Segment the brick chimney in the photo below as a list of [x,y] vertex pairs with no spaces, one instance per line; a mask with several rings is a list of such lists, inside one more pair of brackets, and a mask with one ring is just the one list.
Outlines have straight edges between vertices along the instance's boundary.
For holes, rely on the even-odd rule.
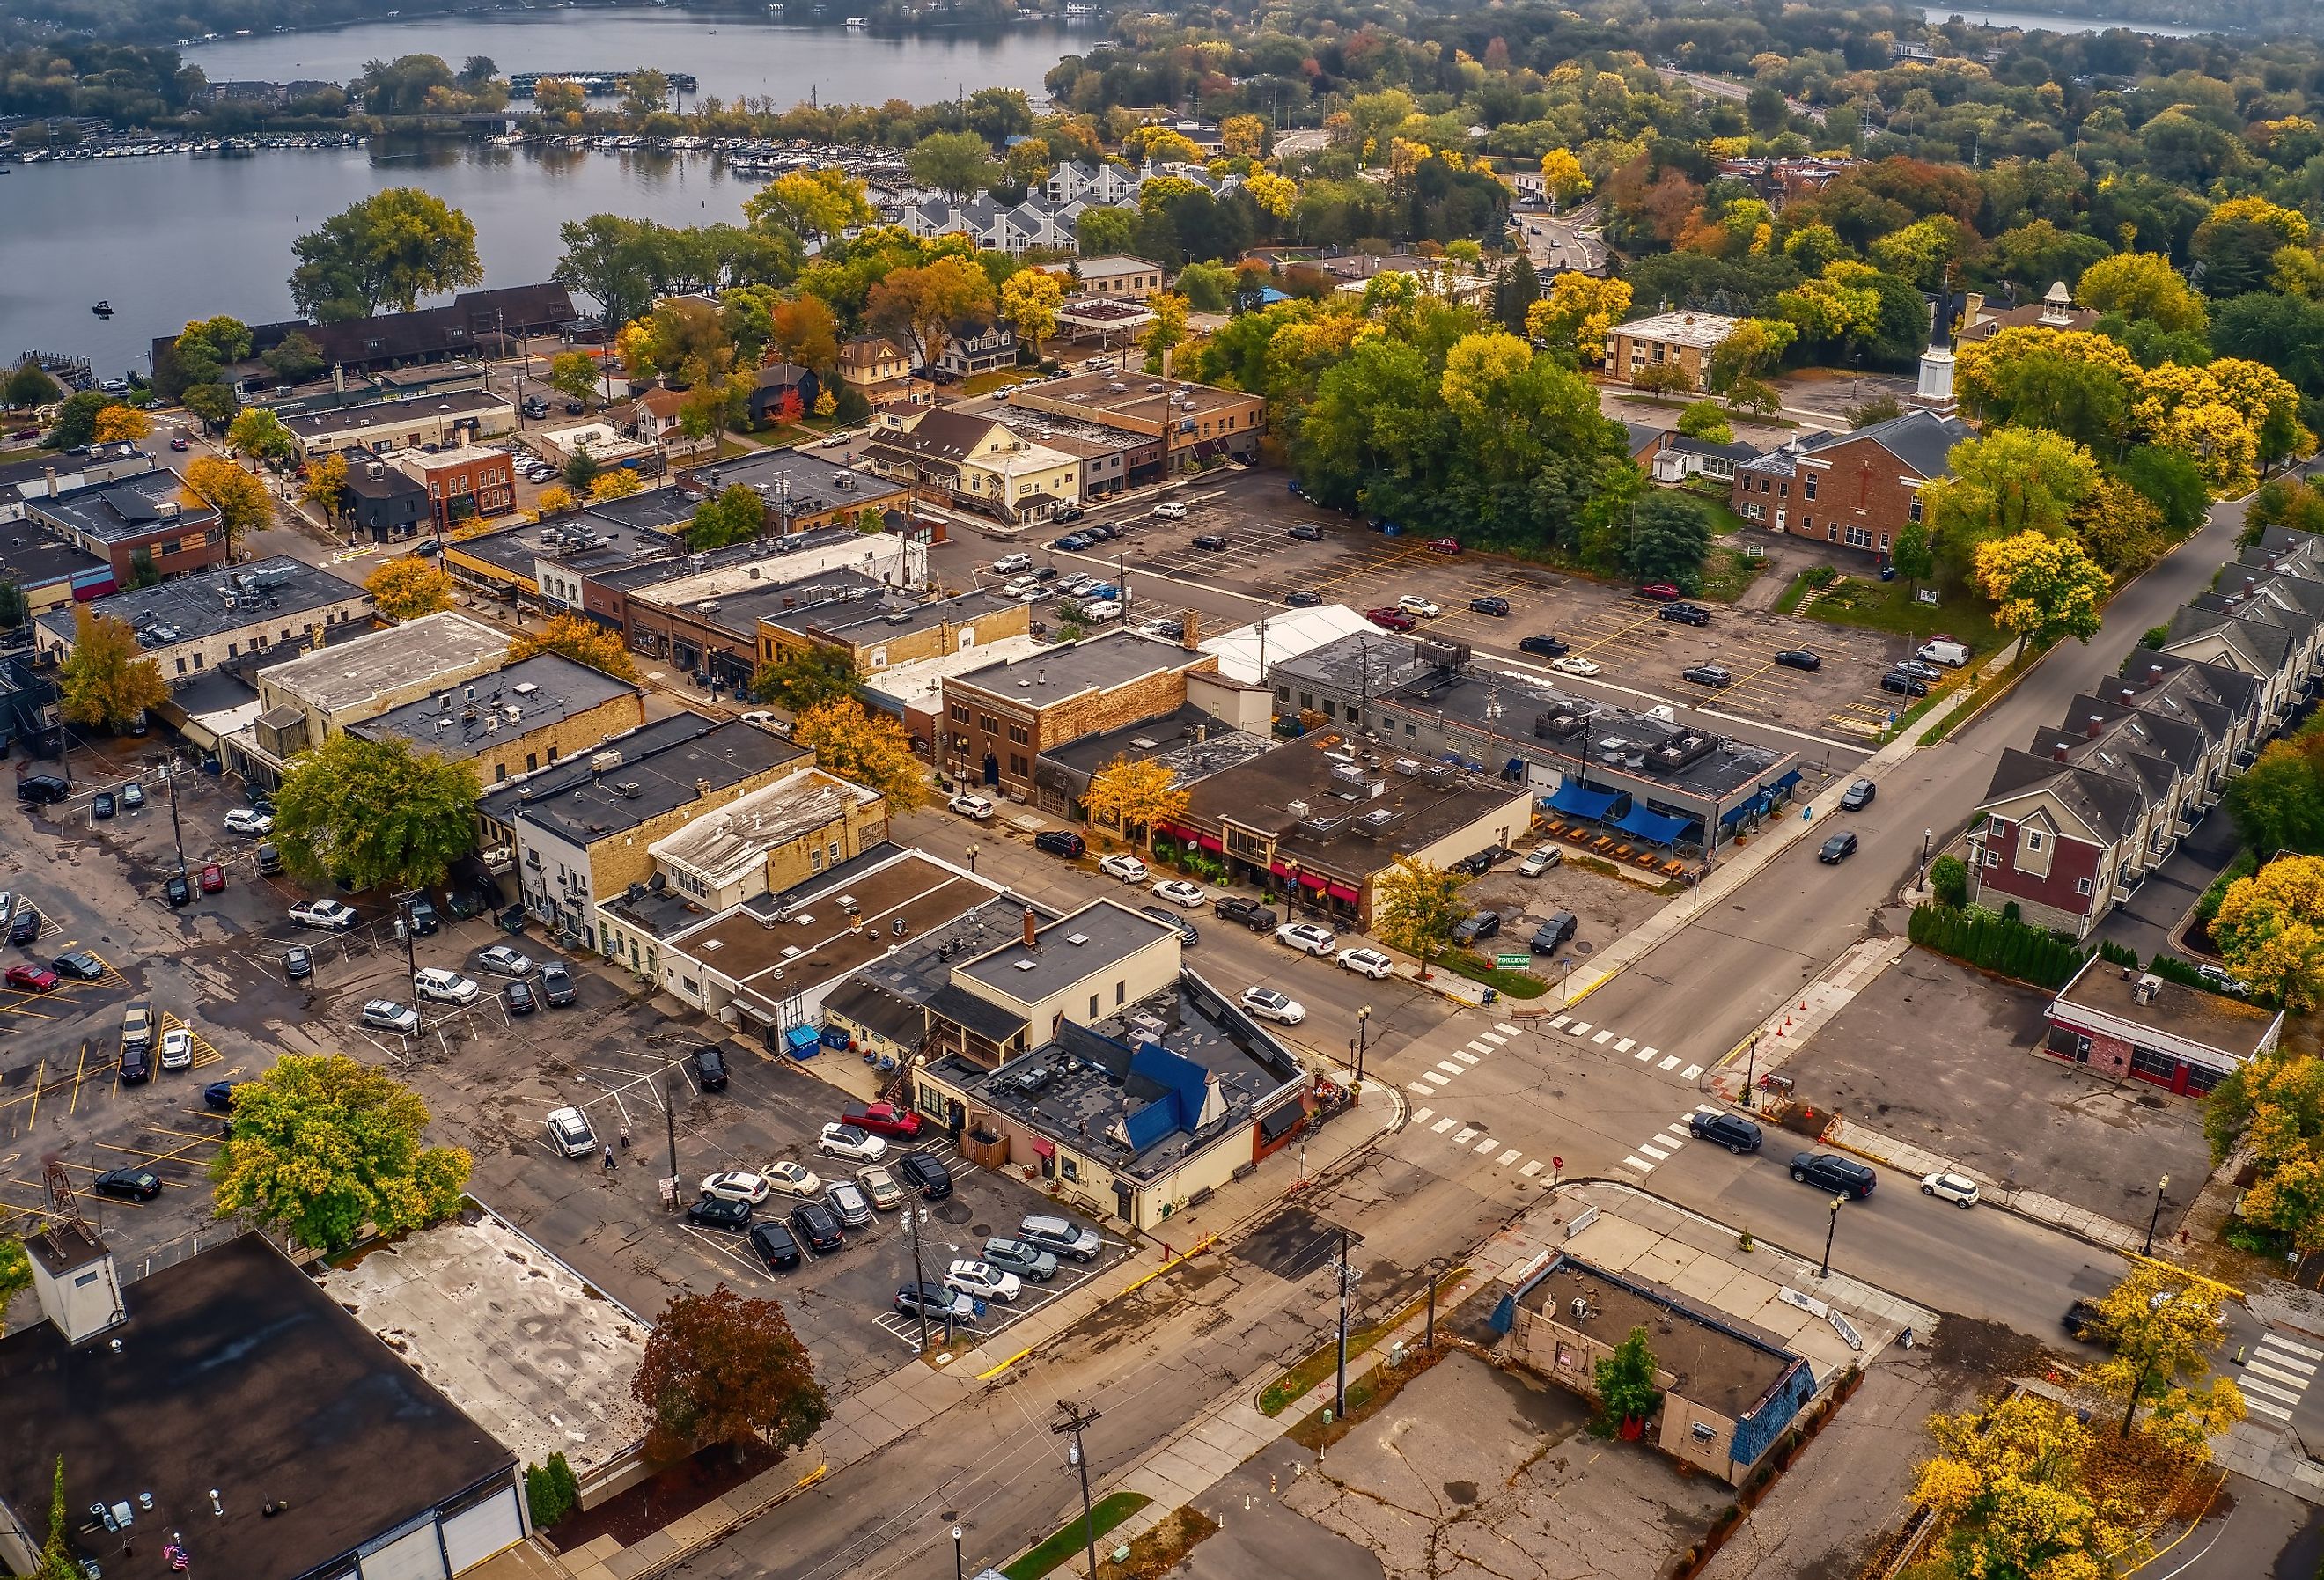
[[2089,716],[2086,725],[2086,737],[2092,739],[2098,738],[2101,734],[2104,721],[2101,716],[2094,715]]
[[2147,688],[2151,689],[2160,686],[2164,677],[2164,670],[2162,666],[2151,664],[2148,669],[2145,684]]
[[1190,608],[1185,611],[1184,616],[1184,634],[1182,641],[1183,647],[1190,651],[1197,649],[1203,635],[1202,614],[1201,611]]
[[2052,744],[2052,755],[2056,761],[2062,763],[2070,761],[2070,743],[2061,739]]
[[1037,916],[1033,909],[1028,905],[1022,911],[1022,942],[1028,950],[1038,950],[1037,929]]

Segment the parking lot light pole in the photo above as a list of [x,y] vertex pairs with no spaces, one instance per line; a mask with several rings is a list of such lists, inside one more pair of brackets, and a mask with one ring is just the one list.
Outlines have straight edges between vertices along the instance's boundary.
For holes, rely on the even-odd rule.
[[407,953],[407,977],[412,983],[414,1012],[420,1017],[420,1030],[425,1030],[424,996],[417,992],[416,931],[413,923],[413,903],[419,893],[415,889],[398,892],[392,899]]
[[928,1344],[927,1318],[925,1306],[926,1284],[918,1230],[921,1209],[918,1204],[908,1204],[906,1209],[908,1229],[914,1265],[916,1298],[914,1304],[918,1315],[919,1352],[924,1354]]
[[956,1524],[951,1529],[951,1535],[955,1548],[955,1580],[964,1580],[964,1567],[963,1553],[964,1529]]
[[2159,1222],[2159,1215],[2165,1200],[2165,1195],[2171,1178],[2166,1174],[2159,1178],[2155,1204],[2150,1217],[2150,1224],[2145,1237],[2143,1253],[2151,1256],[2155,1234]]
[[1817,1274],[1819,1280],[1829,1277],[1831,1258],[1838,1215],[1847,1200],[1846,1196],[1835,1195],[1829,1205],[1830,1216],[1828,1224],[1827,1240],[1822,1261]]
[[1744,1105],[1748,1108],[1756,1108],[1754,1095],[1756,1087],[1756,1057],[1762,1032],[1755,1031],[1749,1041],[1747,1068],[1747,1083],[1744,1094]]

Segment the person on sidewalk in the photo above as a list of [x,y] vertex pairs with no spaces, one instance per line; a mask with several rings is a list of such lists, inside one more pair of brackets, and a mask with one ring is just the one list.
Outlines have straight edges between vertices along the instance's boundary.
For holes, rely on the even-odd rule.
[[602,1172],[612,1173],[617,1168],[614,1151],[611,1145],[606,1145],[603,1151]]

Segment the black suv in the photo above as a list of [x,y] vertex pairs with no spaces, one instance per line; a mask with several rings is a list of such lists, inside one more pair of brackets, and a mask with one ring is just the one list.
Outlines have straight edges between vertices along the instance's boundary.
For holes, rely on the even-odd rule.
[[1491,910],[1482,910],[1464,919],[1455,926],[1451,934],[1452,941],[1457,945],[1464,946],[1498,936],[1502,919],[1499,912]]
[[1496,617],[1508,617],[1511,612],[1511,605],[1506,597],[1496,596],[1486,596],[1474,598],[1468,605],[1469,610]]
[[1554,913],[1539,925],[1530,941],[1530,949],[1536,954],[1552,954],[1577,933],[1578,920],[1572,913],[1562,910]]
[[1278,919],[1276,911],[1256,901],[1242,897],[1230,895],[1217,899],[1213,910],[1221,919],[1239,922],[1253,932],[1270,932],[1277,926]]
[[728,1084],[728,1074],[722,1050],[714,1045],[701,1045],[690,1056],[697,1083],[704,1091],[723,1091]]
[[952,1193],[953,1187],[948,1171],[940,1160],[927,1152],[908,1153],[896,1163],[893,1171],[908,1185],[919,1190],[925,1198],[932,1200],[948,1197]]
[[777,1220],[754,1224],[749,1236],[752,1247],[770,1270],[784,1270],[798,1267],[803,1260],[800,1246],[786,1224]]
[[837,1217],[827,1206],[818,1201],[802,1200],[792,1208],[788,1215],[788,1225],[794,1234],[817,1254],[829,1254],[843,1249],[845,1243],[844,1230]]
[[1665,604],[1657,612],[1657,617],[1664,621],[1686,624],[1694,626],[1707,626],[1711,622],[1711,614],[1709,611],[1694,604],[1684,602]]
[[1928,685],[1924,680],[1898,670],[1891,670],[1883,676],[1880,685],[1883,690],[1914,698],[1925,697],[1928,693]]
[[21,945],[32,943],[37,939],[42,926],[42,917],[34,906],[28,903],[21,905],[10,926],[9,938],[12,943]]
[[1523,637],[1517,645],[1521,652],[1554,658],[1564,656],[1572,650],[1570,645],[1547,633]]
[[1038,834],[1033,840],[1034,848],[1069,859],[1078,858],[1086,853],[1086,841],[1079,835],[1065,831],[1050,830]]
[[1738,1155],[1759,1150],[1763,1141],[1762,1130],[1757,1123],[1729,1113],[1698,1111],[1690,1117],[1689,1131],[1693,1137],[1713,1141]]
[[549,1007],[568,1007],[576,1002],[576,993],[569,969],[564,963],[553,961],[545,965],[540,970],[540,991],[543,1001]]
[[1200,935],[1197,927],[1176,911],[1161,906],[1148,905],[1140,907],[1141,913],[1174,928],[1179,932],[1183,947],[1192,947],[1199,943]]
[[1791,1178],[1796,1182],[1809,1183],[1859,1199],[1868,1197],[1877,1184],[1877,1174],[1866,1165],[1829,1153],[1803,1152],[1794,1156],[1790,1164]]
[[2063,1315],[2062,1326],[2069,1336],[2089,1343],[2110,1346],[2110,1335],[2099,1308],[2088,1299],[2075,1298]]
[[688,1206],[685,1215],[687,1223],[730,1232],[742,1232],[752,1221],[753,1207],[751,1202],[706,1196]]
[[56,803],[65,801],[69,797],[69,786],[64,779],[50,775],[33,775],[18,781],[16,791],[19,800],[32,803]]

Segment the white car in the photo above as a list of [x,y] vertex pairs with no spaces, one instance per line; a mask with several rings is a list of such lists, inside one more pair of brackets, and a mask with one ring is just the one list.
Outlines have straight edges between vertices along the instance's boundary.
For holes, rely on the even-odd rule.
[[882,1212],[892,1210],[903,1205],[907,1194],[891,1174],[883,1168],[874,1167],[859,1171],[858,1180],[875,1210]]
[[597,1151],[597,1142],[587,1119],[579,1108],[565,1107],[551,1112],[547,1117],[546,1124],[551,1146],[562,1156],[568,1158],[587,1158]]
[[1526,857],[1517,869],[1518,876],[1534,877],[1562,864],[1562,851],[1556,846],[1545,845],[1537,847]]
[[1293,922],[1284,924],[1277,929],[1276,937],[1278,941],[1302,952],[1320,957],[1330,956],[1336,947],[1336,936],[1331,929],[1314,923]]
[[1600,673],[1600,666],[1589,660],[1577,655],[1568,654],[1554,660],[1550,667],[1563,673],[1583,677],[1594,676]]
[[357,915],[352,907],[335,900],[319,899],[303,902],[290,908],[289,916],[293,922],[305,927],[343,931],[356,925]]
[[1008,581],[1001,589],[1004,596],[1020,598],[1041,584],[1028,576]]
[[1182,504],[1167,502],[1153,505],[1151,513],[1156,517],[1171,520],[1185,519],[1188,513],[1187,507]]
[[1138,858],[1125,854],[1115,854],[1102,858],[1098,864],[1099,871],[1126,882],[1143,883],[1148,880],[1149,873],[1147,864]]
[[1172,879],[1160,881],[1152,885],[1152,892],[1158,897],[1189,910],[1198,909],[1207,901],[1206,892],[1198,884],[1187,881]]
[[795,1162],[779,1161],[770,1164],[763,1172],[763,1177],[773,1189],[793,1196],[810,1197],[820,1195],[823,1182],[814,1172]]
[[1383,952],[1365,947],[1351,947],[1339,952],[1337,962],[1343,968],[1373,979],[1386,979],[1393,974],[1394,967],[1392,959]]
[[995,560],[990,568],[992,574],[1003,576],[1011,576],[1031,569],[1033,562],[1029,554],[1018,552],[1006,555]]
[[416,1009],[383,998],[365,1002],[358,1016],[359,1025],[407,1036],[418,1033],[422,1023]]
[[165,1070],[177,1070],[189,1068],[193,1062],[195,1049],[191,1032],[187,1029],[178,1028],[165,1030],[162,1035],[159,1058],[160,1067]]
[[223,819],[226,832],[254,836],[263,836],[271,832],[275,820],[272,814],[249,808],[237,808],[227,812]]
[[1404,613],[1418,618],[1432,619],[1439,617],[1442,613],[1441,606],[1428,598],[1416,595],[1404,595],[1398,598],[1397,607]]
[[957,1261],[951,1263],[944,1283],[949,1289],[980,1298],[1013,1302],[1018,1298],[1021,1287],[1018,1275],[999,1270],[981,1261]]
[[1104,623],[1120,618],[1123,606],[1117,601],[1091,598],[1078,604],[1077,618],[1084,625]]
[[745,1171],[725,1171],[706,1178],[702,1182],[702,1195],[721,1199],[757,1204],[765,1200],[771,1191],[769,1182],[761,1176]]
[[414,975],[413,985],[416,995],[421,999],[457,1005],[466,1005],[475,1002],[481,994],[479,984],[457,973],[439,968],[424,968]]
[[1921,1183],[1922,1193],[1930,1197],[1950,1201],[1965,1210],[1972,1206],[1979,1200],[1979,1187],[1976,1181],[1957,1174],[1940,1172],[1925,1177]]
[[1298,1025],[1305,1018],[1305,1007],[1277,989],[1253,985],[1244,992],[1240,1001],[1244,1008],[1255,1014],[1287,1025]]
[[951,811],[975,820],[988,820],[993,816],[994,808],[991,800],[981,796],[963,791],[951,797],[947,804]]
[[477,957],[477,965],[480,969],[491,974],[514,978],[528,976],[535,968],[535,964],[528,956],[506,945],[493,945],[481,951]]
[[875,1164],[884,1160],[888,1150],[887,1141],[857,1127],[838,1123],[830,1123],[822,1127],[818,1146],[819,1151],[859,1162]]

